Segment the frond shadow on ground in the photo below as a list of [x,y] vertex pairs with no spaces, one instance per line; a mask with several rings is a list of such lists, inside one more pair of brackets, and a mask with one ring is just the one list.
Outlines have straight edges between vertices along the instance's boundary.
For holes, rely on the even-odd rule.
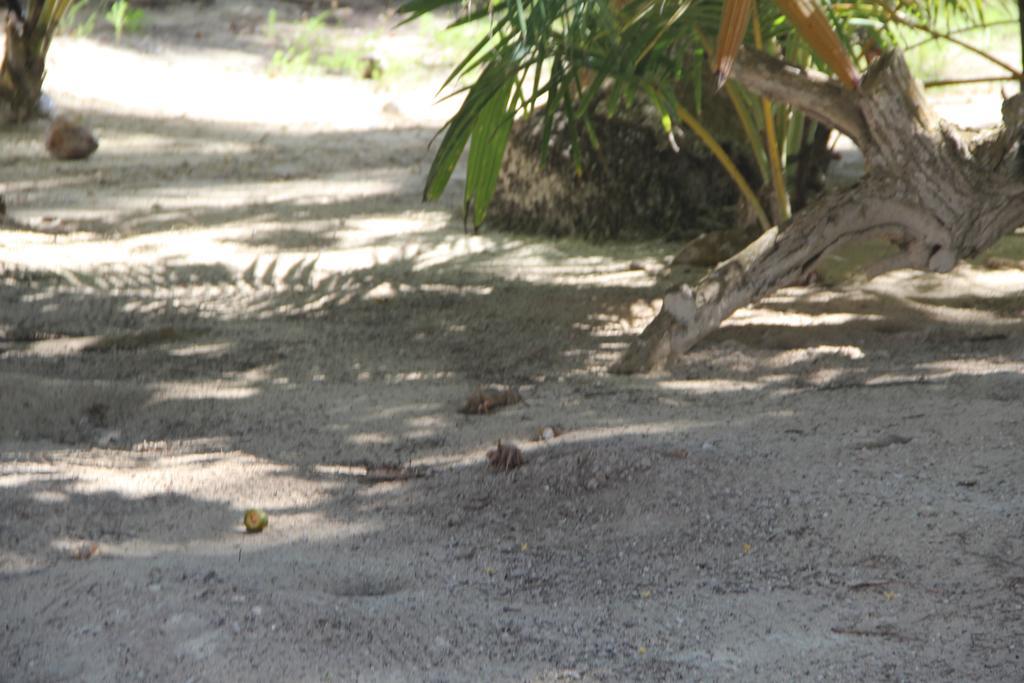
[[[929,677],[966,680],[1015,671],[1021,561],[1019,423],[1007,410],[1024,388],[1019,319],[961,296],[899,297],[867,290],[791,290],[745,311],[666,374],[639,378],[610,377],[601,371],[650,316],[657,286],[631,268],[626,250],[462,235],[451,195],[428,221],[418,203],[428,130],[413,130],[391,154],[349,163],[344,155],[395,141],[395,131],[287,134],[260,144],[264,132],[214,124],[198,137],[195,122],[144,122],[100,112],[126,145],[79,168],[35,163],[34,151],[0,171],[18,210],[92,220],[92,232],[30,239],[6,231],[0,292],[0,467],[4,610],[1,678],[17,678],[34,660],[52,678],[116,679],[130,663],[142,678],[237,675],[237,661],[257,662],[262,676],[320,678],[325,671],[395,671],[406,678],[438,665],[453,679],[477,680],[484,659],[521,678],[525,659],[548,679],[585,666],[596,680],[665,680],[774,671],[779,679]],[[489,416],[456,412],[476,385],[493,382],[519,386],[525,400]],[[521,444],[528,463],[508,474],[489,471],[483,453],[500,439]],[[131,136],[155,135],[169,157],[147,168],[126,149]],[[241,535],[239,512],[254,502],[271,511],[271,528],[259,537]],[[335,150],[336,161],[306,168],[296,146]],[[71,560],[73,544],[93,541],[102,547],[93,561]],[[285,670],[286,650],[309,647],[301,672]],[[88,605],[89,624],[65,626],[65,608]],[[223,191],[221,199],[176,206],[202,188]],[[145,642],[161,645],[142,658],[121,650]],[[176,176],[183,160],[198,169],[191,181]],[[344,196],[358,176],[378,184]],[[544,426],[559,428],[556,440],[535,441]]]

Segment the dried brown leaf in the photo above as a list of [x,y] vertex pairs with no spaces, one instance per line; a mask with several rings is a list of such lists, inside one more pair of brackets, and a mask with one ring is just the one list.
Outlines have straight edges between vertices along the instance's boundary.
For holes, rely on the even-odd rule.
[[825,12],[816,0],[775,0],[777,4],[818,57],[826,63],[846,86],[855,89],[859,86],[860,75],[841,40],[833,29]]
[[459,412],[466,414],[479,415],[488,414],[499,408],[517,404],[523,401],[517,389],[512,388],[495,386],[481,387],[472,392]]
[[499,439],[496,448],[489,450],[486,455],[488,461],[492,469],[503,471],[508,471],[522,466],[525,462],[522,452],[518,447],[510,443],[503,444]]
[[717,76],[719,87],[723,85],[730,75],[734,61],[747,30],[754,5],[753,0],[725,0],[721,15],[715,54],[714,71]]

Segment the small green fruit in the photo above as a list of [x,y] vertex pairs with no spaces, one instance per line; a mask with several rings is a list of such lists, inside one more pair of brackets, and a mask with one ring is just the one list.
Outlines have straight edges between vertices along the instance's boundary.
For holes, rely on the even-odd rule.
[[267,527],[269,519],[267,513],[259,509],[251,508],[245,511],[243,520],[247,532],[252,533],[256,533],[260,532]]

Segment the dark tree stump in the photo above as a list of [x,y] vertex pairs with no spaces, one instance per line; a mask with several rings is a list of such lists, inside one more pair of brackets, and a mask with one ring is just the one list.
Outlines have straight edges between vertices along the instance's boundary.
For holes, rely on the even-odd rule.
[[579,237],[593,240],[662,238],[672,240],[686,240],[704,232],[736,226],[738,191],[719,164],[694,136],[680,131],[673,136],[677,150],[654,118],[637,111],[613,119],[596,113],[591,120],[600,148],[595,148],[585,136],[578,143],[582,171],[578,174],[571,151],[570,126],[557,117],[550,137],[547,162],[542,161],[543,113],[538,113],[514,125],[504,159],[502,171],[485,226],[498,230],[558,237]]

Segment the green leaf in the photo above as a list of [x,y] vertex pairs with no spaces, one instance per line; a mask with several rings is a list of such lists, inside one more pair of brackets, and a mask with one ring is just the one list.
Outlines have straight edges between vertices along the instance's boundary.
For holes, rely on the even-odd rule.
[[524,42],[528,40],[529,34],[527,24],[526,14],[521,0],[515,0],[517,12],[517,17],[521,33],[521,38]]
[[548,103],[544,110],[541,139],[543,143],[541,151],[541,163],[546,164],[549,159],[551,147],[548,143],[551,139],[555,114],[558,108],[557,103],[561,95],[560,91],[564,87],[562,79],[563,73],[563,59],[561,54],[556,54],[552,60],[551,73],[549,81]]
[[500,89],[507,92],[511,85],[514,72],[504,67],[500,62],[490,63],[480,77],[469,90],[463,103],[459,110],[446,125],[446,132],[428,173],[423,198],[428,201],[437,199],[444,191],[482,112]]
[[493,34],[488,34],[481,39],[467,54],[451,72],[442,85],[439,92],[445,89],[456,79],[471,69],[470,64],[479,53],[493,40]]
[[459,0],[410,0],[398,8],[398,13],[411,15],[401,23],[403,24],[413,20],[419,16],[448,5],[456,4]]
[[513,112],[508,111],[507,105],[514,81],[510,78],[505,86],[498,90],[481,110],[471,134],[470,145],[467,167],[467,183],[465,193],[465,207],[473,209],[474,226],[479,226],[483,221],[494,193],[513,120]]

